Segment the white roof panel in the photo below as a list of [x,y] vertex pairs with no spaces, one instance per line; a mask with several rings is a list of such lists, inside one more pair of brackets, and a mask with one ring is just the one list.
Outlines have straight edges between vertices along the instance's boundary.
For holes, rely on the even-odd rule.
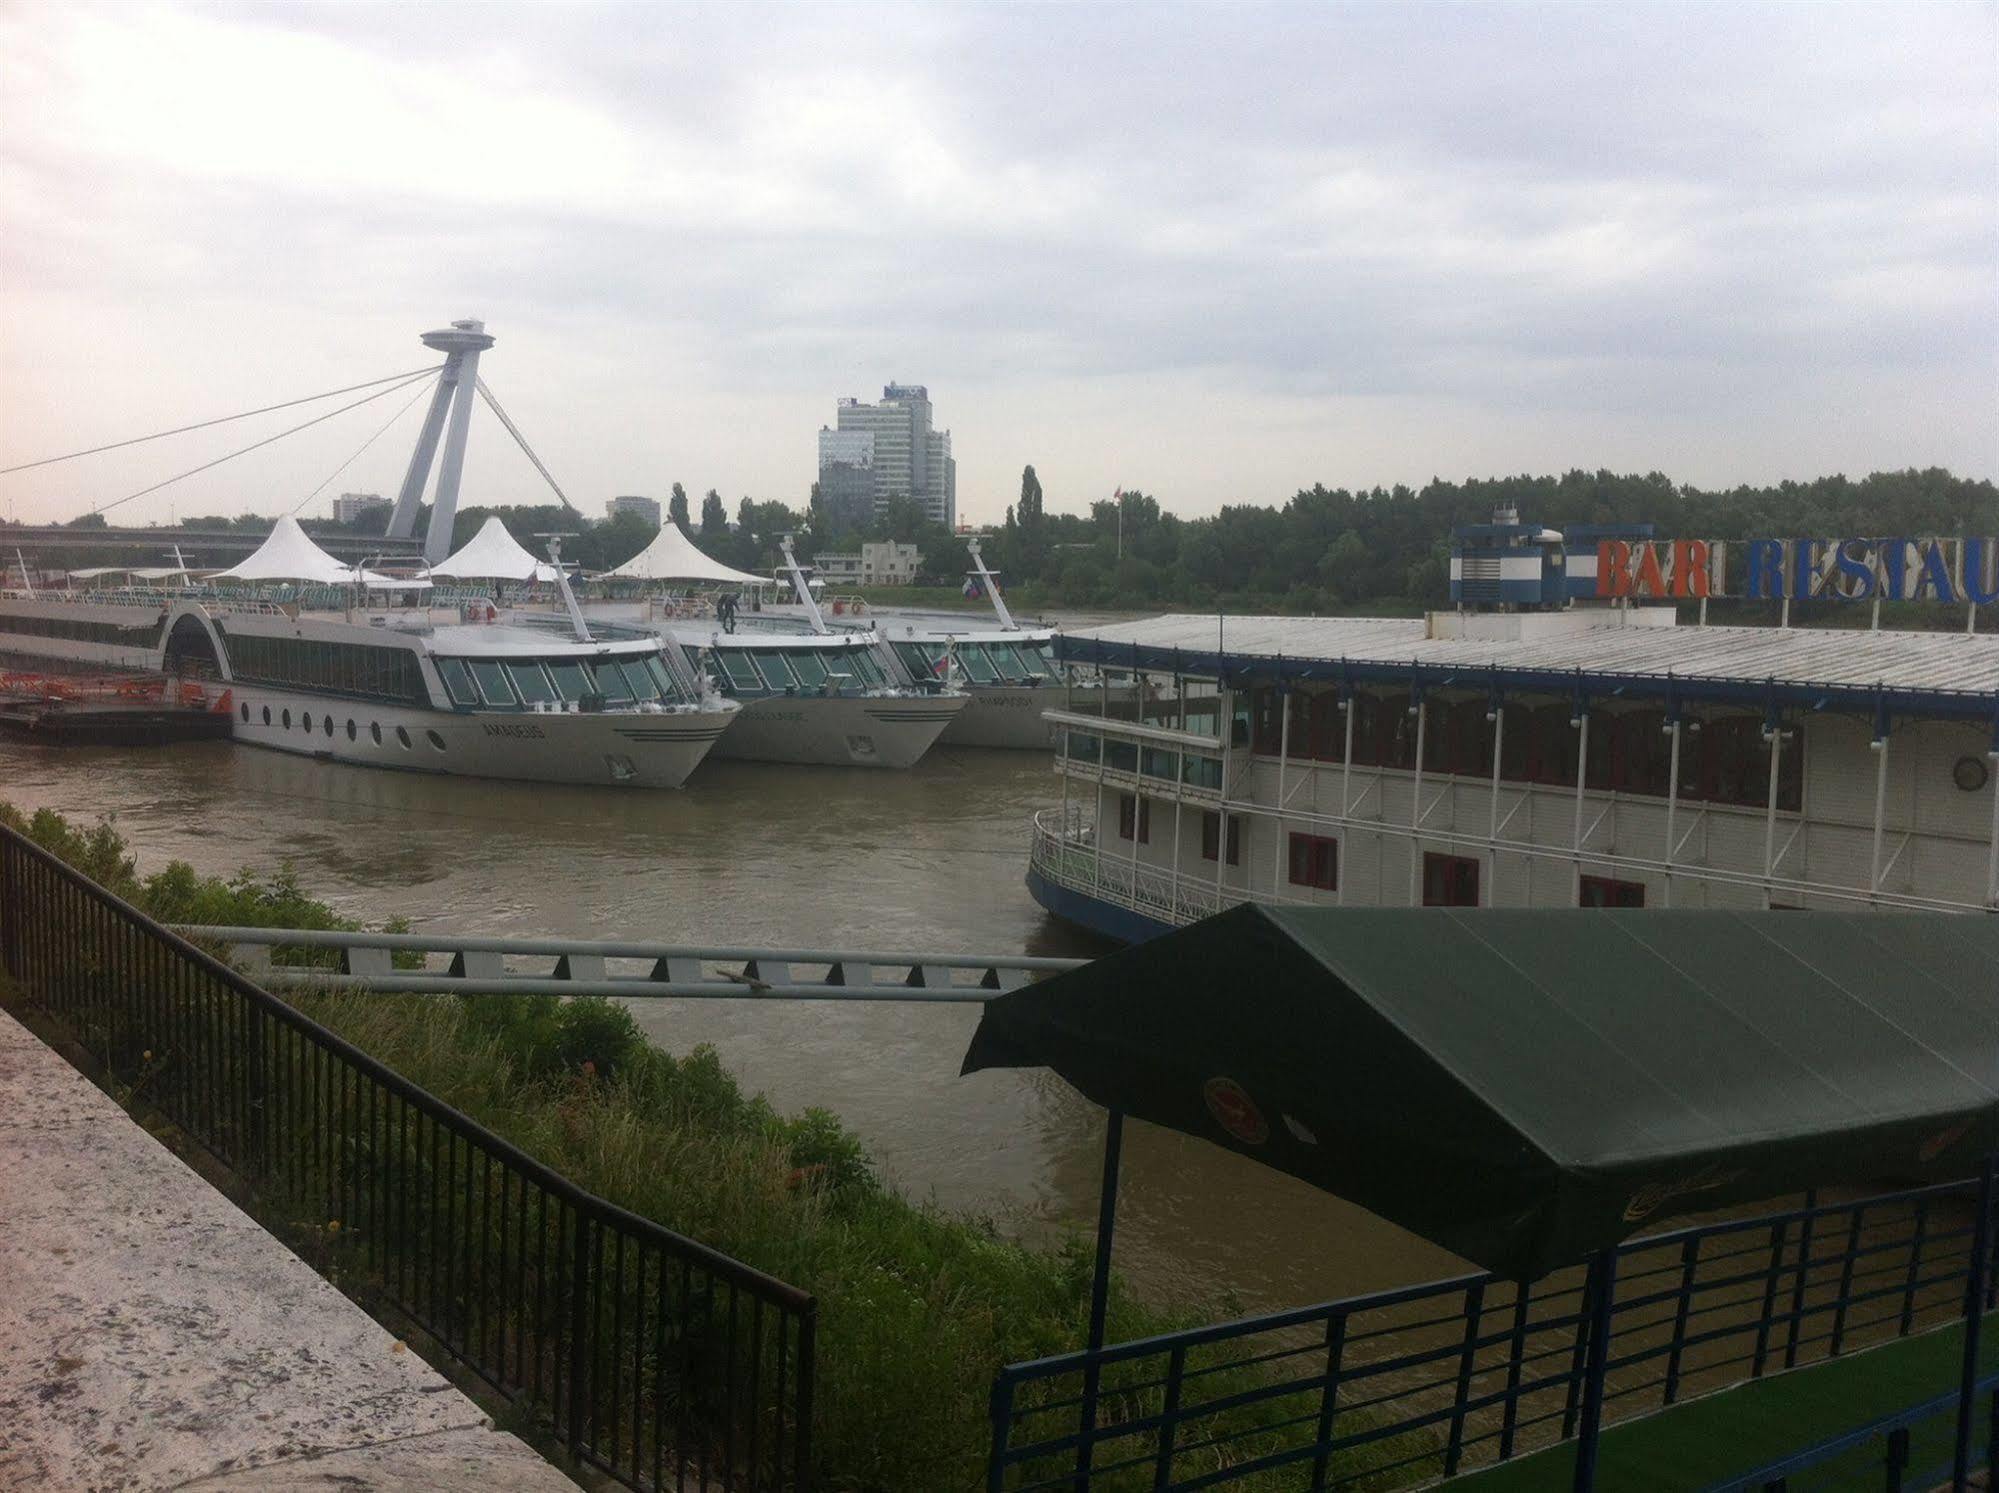
[[765,578],[734,569],[712,559],[699,550],[677,525],[670,521],[665,523],[645,549],[616,568],[604,573],[603,578],[699,581],[755,586],[771,584]]

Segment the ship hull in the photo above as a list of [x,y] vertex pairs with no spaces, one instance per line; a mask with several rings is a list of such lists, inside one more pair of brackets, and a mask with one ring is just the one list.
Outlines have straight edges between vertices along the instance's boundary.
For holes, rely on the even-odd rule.
[[964,696],[830,696],[798,695],[744,699],[743,708],[715,748],[717,758],[767,762],[907,769],[921,759],[966,705]]

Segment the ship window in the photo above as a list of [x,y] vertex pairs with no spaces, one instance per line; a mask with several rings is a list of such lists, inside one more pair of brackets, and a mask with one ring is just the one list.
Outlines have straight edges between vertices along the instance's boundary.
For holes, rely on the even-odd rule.
[[378,746],[382,744],[383,738],[381,727],[379,722],[371,722],[370,727],[370,732],[373,742]]
[[1141,770],[1144,775],[1172,782],[1178,777],[1177,753],[1169,749],[1146,746],[1141,753]]
[[745,651],[737,649],[720,649],[715,651],[729,683],[740,689],[759,690],[765,686]]
[[938,667],[941,651],[923,644],[912,642],[897,642],[893,646],[904,664],[916,679],[921,680],[939,676],[942,672]]
[[530,704],[553,703],[558,697],[539,664],[531,662],[507,664],[506,671],[513,686],[522,699]]
[[845,656],[845,662],[862,683],[871,688],[881,688],[888,682],[880,664],[868,648],[856,648],[848,651]]
[[412,745],[408,730],[399,724],[395,729],[399,744],[405,749],[409,749]]
[[313,730],[313,718],[310,712],[303,712],[301,715],[301,725],[304,732],[310,734]]
[[[1289,880],[1291,884],[1325,890],[1338,890],[1338,841],[1333,838],[1292,832],[1288,842]],[[1232,831],[1236,828],[1233,820],[1230,826]],[[1231,854],[1231,864],[1236,858]]]
[[479,702],[469,674],[463,662],[456,659],[439,659],[438,668],[452,702],[462,706],[476,706]]
[[358,736],[358,730],[356,722],[353,718],[349,718],[346,722],[346,734],[350,742],[356,740]]
[[1121,794],[1119,798],[1119,838],[1142,844],[1149,843],[1150,817],[1150,801],[1142,796],[1125,795]]
[[1423,906],[1479,906],[1480,864],[1476,858],[1427,853],[1423,857]]
[[[622,659],[616,665],[621,671],[628,685],[633,699],[640,701],[656,700],[659,696],[659,687],[648,671],[644,659]],[[607,669],[612,665],[602,666]]]
[[291,713],[288,708],[282,711],[282,725],[284,729],[289,730],[292,725]]
[[480,695],[486,704],[503,707],[515,704],[516,698],[506,676],[506,671],[500,663],[490,660],[474,660],[469,666]]
[[1138,749],[1135,743],[1111,739],[1105,742],[1105,763],[1110,769],[1135,774],[1138,770]]
[[268,727],[271,723],[271,711],[269,706],[263,706],[261,712],[262,720],[262,724]]
[[1645,904],[1645,889],[1643,883],[1586,875],[1580,878],[1579,905],[1585,908],[1642,908]]
[[821,686],[827,681],[828,673],[824,661],[816,652],[809,650],[786,650],[785,659],[795,673],[800,684],[811,687]]
[[1018,682],[1026,680],[1030,672],[1013,646],[1009,644],[989,644],[986,648],[1000,675],[1009,681]]
[[550,661],[545,668],[556,690],[565,701],[578,701],[591,691],[591,686],[580,663],[573,660]]
[[335,720],[329,712],[323,719],[323,726],[324,734],[330,738],[334,735],[335,729]]
[[682,698],[682,691],[661,654],[652,654],[645,657],[644,665],[657,686],[662,698],[670,701]]
[[769,688],[776,690],[782,690],[795,685],[796,681],[782,654],[769,652],[757,655],[756,662]]
[[[1219,857],[1222,841],[1220,813],[1213,811],[1204,811],[1202,815],[1202,838],[1201,855],[1203,860],[1214,861]],[[1238,816],[1230,818],[1227,828],[1227,864],[1234,866],[1240,864],[1242,818]]]
[[427,739],[432,747],[442,753],[446,748],[445,740],[436,730],[432,729],[426,732]]
[[595,681],[595,693],[608,703],[629,704],[633,698],[616,660],[612,659],[601,659],[592,664],[586,665],[586,670]]
[[248,703],[244,702],[240,708],[241,719],[245,723],[249,723],[251,716],[250,707]]
[[1045,645],[1038,643],[1023,643],[1018,646],[1018,653],[1024,667],[1032,674],[1037,674],[1049,678],[1057,677],[1055,668],[1047,656]]
[[1101,740],[1097,735],[1071,731],[1067,735],[1066,756],[1073,761],[1093,763],[1099,761]]
[[983,648],[968,644],[959,644],[956,651],[961,665],[975,683],[988,684],[997,682],[998,674]]
[[1222,763],[1217,759],[1185,754],[1182,763],[1182,781],[1189,786],[1219,791],[1222,785]]

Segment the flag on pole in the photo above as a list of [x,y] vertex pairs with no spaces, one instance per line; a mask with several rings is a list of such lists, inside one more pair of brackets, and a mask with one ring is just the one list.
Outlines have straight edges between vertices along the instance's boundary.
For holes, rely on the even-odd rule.
[[976,576],[968,576],[963,584],[962,593],[967,599],[976,600],[982,597],[983,591],[980,581]]

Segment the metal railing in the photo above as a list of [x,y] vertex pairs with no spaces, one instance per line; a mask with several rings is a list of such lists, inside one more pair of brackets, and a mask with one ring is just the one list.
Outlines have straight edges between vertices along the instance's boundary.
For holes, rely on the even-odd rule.
[[0,825],[0,969],[125,1084],[236,1173],[274,1211],[296,1221],[301,1252],[321,1256],[364,1296],[414,1324],[566,1445],[570,1455],[634,1489],[717,1488],[802,1493],[811,1486],[816,1307],[813,1296],[586,1192],[5,827]]
[[478,990],[578,996],[979,1003],[1041,975],[1074,969],[1085,961],[1050,957],[672,945],[646,942],[437,933],[403,934],[193,925],[178,930],[190,937],[229,947],[237,962],[277,988],[333,988],[416,994],[450,994]]
[[[1065,1488],[1206,1489],[1288,1469],[1311,1489],[1393,1485],[1456,1475],[1576,1436],[1588,1372],[1591,1291],[1604,1272],[1568,1270],[1524,1288],[1492,1274],[1478,1274],[1043,1358],[1002,1368],[992,1388],[989,1493]],[[1615,1250],[1604,1402],[1605,1422],[1962,1318],[1977,1185],[1969,1181],[1702,1225],[1629,1242]]]
[[[1953,1390],[1702,1490],[1706,1493],[1804,1493],[1817,1489],[1849,1488],[1903,1493],[1907,1489],[1929,1490],[1943,1487],[1953,1476],[1948,1435],[1959,1410],[1959,1395]],[[1982,1463],[1988,1489],[1999,1487],[1999,1374],[1980,1379],[1974,1392],[1988,1401],[1984,1446],[1977,1449],[1976,1459]]]

